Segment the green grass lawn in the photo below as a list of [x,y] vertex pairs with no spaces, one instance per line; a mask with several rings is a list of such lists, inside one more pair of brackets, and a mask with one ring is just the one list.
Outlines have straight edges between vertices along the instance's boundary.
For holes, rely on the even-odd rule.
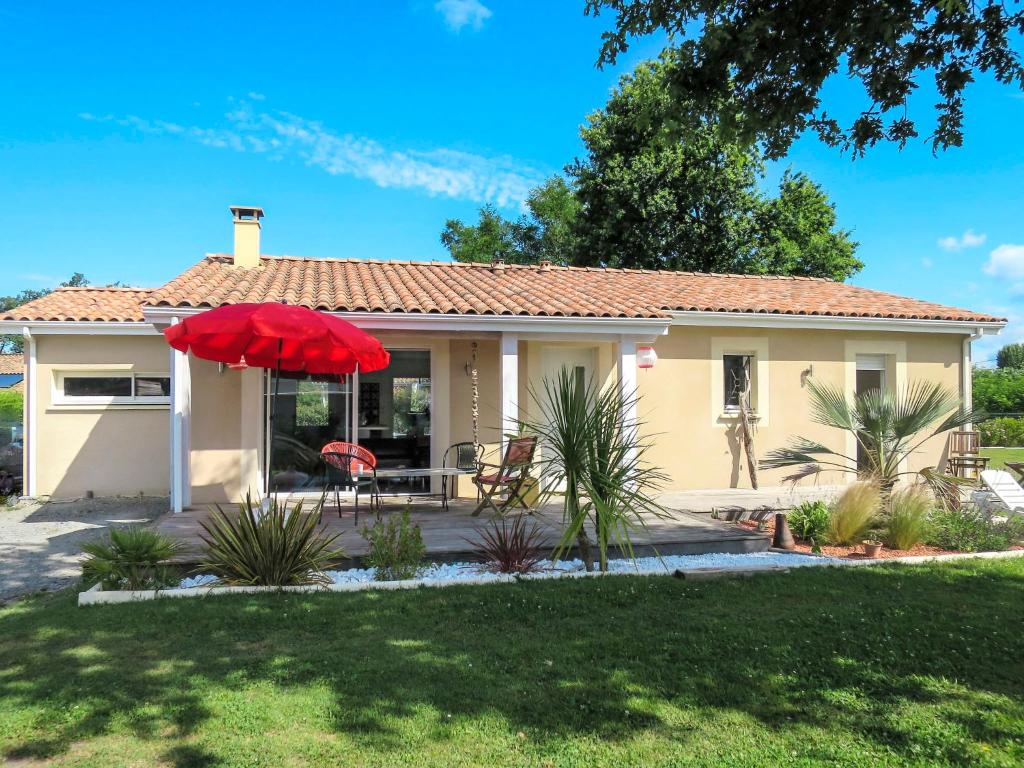
[[17,765],[98,766],[486,766],[1024,765],[1024,559],[862,569],[817,569],[739,580],[705,582],[629,577],[417,591],[192,599],[78,609],[70,593],[35,598],[0,609],[0,753]]
[[1024,462],[1024,448],[980,448],[981,455],[990,457],[989,468],[996,469],[1000,469],[1004,468],[1006,462]]

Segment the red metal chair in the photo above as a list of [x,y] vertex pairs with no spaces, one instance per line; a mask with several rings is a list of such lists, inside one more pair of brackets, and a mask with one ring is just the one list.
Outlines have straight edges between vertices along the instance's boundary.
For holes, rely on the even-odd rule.
[[321,458],[328,470],[327,484],[334,489],[339,518],[341,517],[340,492],[342,488],[354,490],[355,496],[354,522],[358,525],[359,493],[361,487],[368,487],[370,491],[372,511],[374,503],[380,508],[380,496],[376,474],[377,460],[374,454],[364,447],[344,441],[334,441],[321,448]]

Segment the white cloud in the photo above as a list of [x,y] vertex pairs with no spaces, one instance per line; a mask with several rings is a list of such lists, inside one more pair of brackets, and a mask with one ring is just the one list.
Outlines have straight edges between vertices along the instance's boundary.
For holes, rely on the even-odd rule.
[[492,11],[477,0],[439,0],[434,6],[435,10],[443,15],[447,28],[457,33],[461,31],[464,27],[469,26],[474,30],[480,30],[485,20],[493,16]]
[[264,94],[255,91],[251,91],[247,94],[250,99],[257,101],[262,101],[266,98]]
[[934,264],[933,260],[927,257],[921,257],[921,266],[927,269],[933,268]]
[[990,253],[989,258],[983,268],[984,272],[989,275],[1011,281],[1024,280],[1024,245],[1010,244],[1001,244]]
[[180,137],[211,147],[264,155],[276,160],[291,157],[331,174],[365,179],[383,188],[419,189],[432,196],[440,195],[503,207],[520,207],[531,189],[544,179],[542,172],[506,156],[488,157],[445,148],[427,149],[399,149],[387,147],[373,139],[332,131],[321,123],[285,112],[254,110],[244,103],[226,116],[230,127],[216,128],[183,125],[163,120],[153,120],[131,115],[120,117],[80,113],[82,119],[98,122],[110,122],[148,134]]
[[955,236],[949,236],[941,238],[936,242],[941,249],[948,251],[957,251],[982,245],[986,240],[987,236],[984,234],[977,234],[972,229],[968,229],[959,238]]

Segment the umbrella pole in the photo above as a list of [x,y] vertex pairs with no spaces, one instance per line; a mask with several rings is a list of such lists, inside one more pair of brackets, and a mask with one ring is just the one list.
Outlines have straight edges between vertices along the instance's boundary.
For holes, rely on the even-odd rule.
[[270,407],[269,422],[270,435],[268,452],[267,471],[268,475],[267,479],[268,495],[273,497],[274,489],[272,485],[272,469],[275,427],[275,422],[280,381],[281,363],[281,357],[283,346],[283,339],[279,339],[277,361],[275,373],[274,389]]

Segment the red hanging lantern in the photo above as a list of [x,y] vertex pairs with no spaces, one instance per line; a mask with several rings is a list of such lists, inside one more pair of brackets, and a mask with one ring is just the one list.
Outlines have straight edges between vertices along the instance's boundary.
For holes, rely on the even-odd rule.
[[653,368],[658,358],[657,354],[653,347],[645,345],[637,347],[637,364],[640,369],[648,369]]

